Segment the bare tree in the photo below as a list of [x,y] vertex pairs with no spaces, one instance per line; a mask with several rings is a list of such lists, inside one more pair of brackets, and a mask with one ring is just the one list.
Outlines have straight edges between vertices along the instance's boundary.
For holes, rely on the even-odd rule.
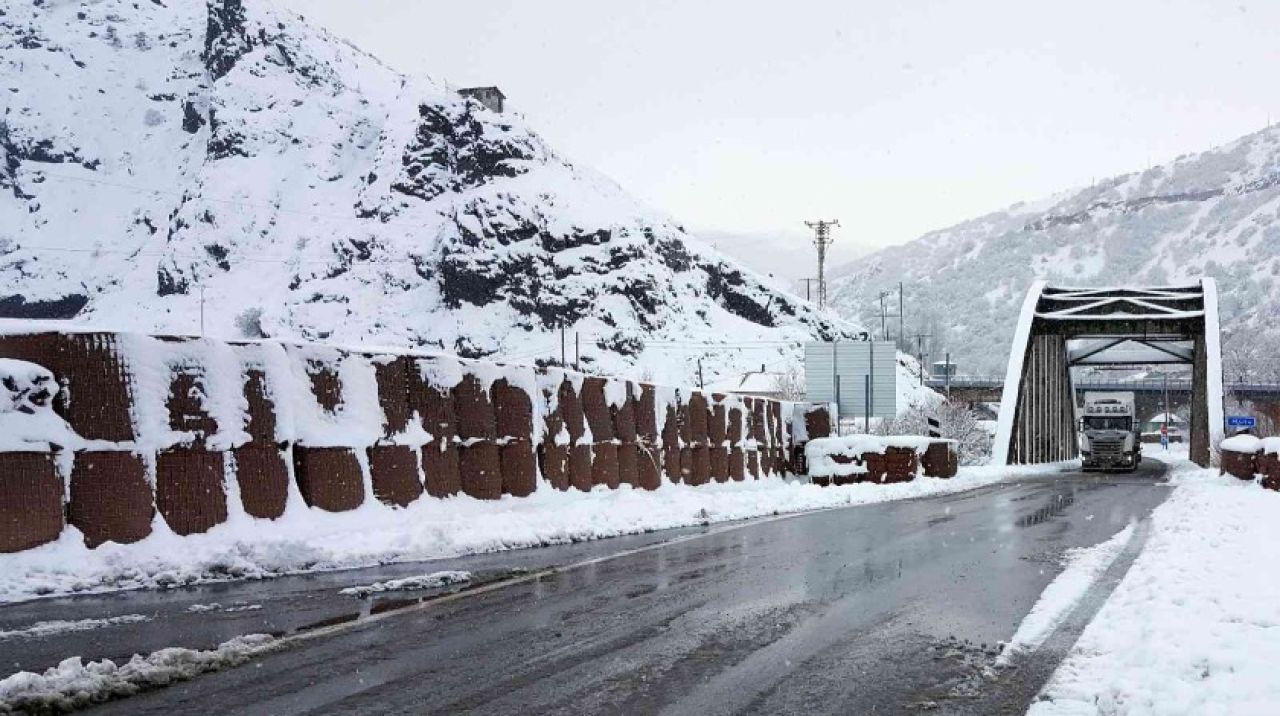
[[957,449],[960,465],[984,464],[991,456],[992,438],[989,432],[982,424],[977,414],[963,403],[948,400],[922,405],[914,403],[892,420],[883,421],[873,429],[879,435],[928,435],[928,419],[932,417],[940,422],[940,433],[943,438],[957,441]]
[[773,389],[780,399],[788,401],[803,401],[806,396],[805,376],[797,364],[790,364],[777,374],[773,383]]

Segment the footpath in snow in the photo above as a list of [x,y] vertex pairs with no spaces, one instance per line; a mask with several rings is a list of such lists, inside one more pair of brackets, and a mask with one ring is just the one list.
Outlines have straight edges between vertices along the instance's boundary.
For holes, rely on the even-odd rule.
[[668,483],[655,491],[630,489],[561,492],[544,487],[528,497],[483,501],[463,496],[418,501],[398,510],[374,502],[344,514],[297,508],[274,521],[239,514],[204,534],[178,537],[157,517],[150,537],[128,546],[110,543],[91,550],[84,547],[79,531],[68,527],[58,541],[22,553],[0,555],[0,603],[74,593],[171,586],[452,557],[485,552],[559,544],[696,525],[958,492],[1027,476],[1061,471],[1061,464],[1011,469],[1001,466],[965,467],[952,479],[917,478],[914,482],[884,485],[864,484],[825,488],[772,477],[748,482],[688,486]]
[[1150,535],[1144,549],[1048,683],[1029,713],[1033,716],[1105,714],[1280,714],[1280,572],[1274,550],[1280,543],[1280,493],[1185,463],[1174,465],[1174,493],[1152,513]]

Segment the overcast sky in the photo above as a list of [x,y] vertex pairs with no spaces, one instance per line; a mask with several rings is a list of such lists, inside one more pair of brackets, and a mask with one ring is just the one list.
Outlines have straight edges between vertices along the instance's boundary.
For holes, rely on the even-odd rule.
[[[1264,127],[1270,114],[1280,115],[1280,3],[1159,0],[1040,2],[1021,0],[892,1],[800,0],[772,4],[731,0],[606,2],[582,0],[408,2],[404,0],[280,0],[406,73],[423,73],[460,85],[499,84],[518,110],[566,157],[608,173],[635,195],[694,229],[706,230],[725,251],[753,254],[751,262],[801,276],[810,255],[803,220],[838,217],[836,258],[847,259],[861,249],[899,243],[982,213],[1207,148]],[[776,238],[778,250],[758,255]]]

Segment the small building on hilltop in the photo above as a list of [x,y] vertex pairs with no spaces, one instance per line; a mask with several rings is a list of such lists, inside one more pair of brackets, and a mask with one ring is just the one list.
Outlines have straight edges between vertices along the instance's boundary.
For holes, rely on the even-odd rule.
[[462,96],[475,99],[492,111],[499,113],[503,112],[505,96],[499,88],[495,86],[478,87],[463,88],[457,91]]

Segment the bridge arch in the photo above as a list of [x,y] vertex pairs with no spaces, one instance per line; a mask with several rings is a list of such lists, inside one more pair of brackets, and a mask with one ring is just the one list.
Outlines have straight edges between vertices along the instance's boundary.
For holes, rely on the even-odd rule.
[[1032,285],[1023,304],[1013,340],[1002,396],[993,453],[994,464],[1026,464],[1077,458],[1075,387],[1070,368],[1081,366],[1169,364],[1192,365],[1190,459],[1203,466],[1210,464],[1211,448],[1223,438],[1223,388],[1217,289],[1213,278],[1202,278],[1195,284],[1178,286],[1091,288],[1057,287],[1040,280]]

